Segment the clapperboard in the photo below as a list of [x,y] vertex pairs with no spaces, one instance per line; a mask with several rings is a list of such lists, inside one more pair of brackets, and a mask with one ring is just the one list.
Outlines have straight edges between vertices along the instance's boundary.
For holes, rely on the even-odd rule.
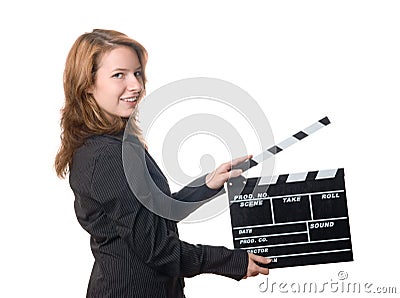
[[[269,257],[272,261],[267,267],[272,268],[277,268],[339,262],[353,261],[352,247],[343,168],[282,175],[270,177],[245,178],[242,176],[229,180],[227,184],[227,190],[230,203],[230,210],[234,248],[243,249],[258,255]],[[237,167],[246,170],[311,134],[330,123],[329,119],[326,117],[241,165]]]

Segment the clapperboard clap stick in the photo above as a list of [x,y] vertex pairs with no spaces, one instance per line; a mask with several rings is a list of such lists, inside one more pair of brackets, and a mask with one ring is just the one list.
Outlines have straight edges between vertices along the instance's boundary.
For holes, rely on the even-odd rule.
[[328,117],[325,117],[320,120],[316,122],[304,129],[300,131],[283,141],[278,144],[271,147],[265,151],[258,155],[232,168],[235,169],[241,169],[245,171],[252,167],[256,166],[260,163],[275,155],[285,149],[297,142],[303,139],[312,134],[318,130],[330,124]]

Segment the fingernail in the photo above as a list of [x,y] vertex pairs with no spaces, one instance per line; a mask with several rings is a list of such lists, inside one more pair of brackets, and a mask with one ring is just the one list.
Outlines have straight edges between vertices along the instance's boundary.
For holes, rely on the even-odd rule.
[[266,259],[268,263],[272,262],[272,260],[268,258],[264,258]]

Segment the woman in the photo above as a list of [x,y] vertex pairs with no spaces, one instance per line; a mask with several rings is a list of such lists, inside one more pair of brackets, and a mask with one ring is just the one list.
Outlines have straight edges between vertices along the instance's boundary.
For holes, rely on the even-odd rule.
[[[91,247],[95,260],[86,297],[183,297],[183,278],[205,273],[214,273],[238,280],[259,274],[268,274],[268,269],[260,266],[256,263],[268,264],[271,260],[239,250],[232,250],[222,247],[189,244],[179,239],[176,223],[152,213],[139,202],[129,187],[124,174],[122,158],[122,136],[127,120],[131,114],[136,115],[138,102],[144,97],[146,77],[145,72],[147,52],[141,44],[121,33],[115,31],[98,29],[82,35],[76,40],[67,57],[64,75],[65,104],[62,111],[61,124],[62,131],[60,148],[55,161],[55,166],[58,176],[63,178],[69,173],[70,184],[75,196],[75,210],[79,223],[90,234]],[[240,163],[250,156],[245,156],[234,161],[223,164],[205,177],[205,183],[196,189],[196,197],[209,198],[217,193],[229,177],[240,176],[240,170],[231,170],[232,166]],[[181,200],[185,189],[172,195],[167,181],[146,149],[146,163],[150,174],[156,184],[164,193]],[[135,124],[133,130],[135,137],[145,146],[139,127]]]

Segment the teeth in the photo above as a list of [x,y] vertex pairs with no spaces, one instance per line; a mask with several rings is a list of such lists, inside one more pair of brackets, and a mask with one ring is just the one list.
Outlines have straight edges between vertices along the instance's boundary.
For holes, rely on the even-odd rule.
[[126,102],[133,102],[137,100],[137,97],[133,97],[129,98],[124,98],[120,100],[122,100]]

